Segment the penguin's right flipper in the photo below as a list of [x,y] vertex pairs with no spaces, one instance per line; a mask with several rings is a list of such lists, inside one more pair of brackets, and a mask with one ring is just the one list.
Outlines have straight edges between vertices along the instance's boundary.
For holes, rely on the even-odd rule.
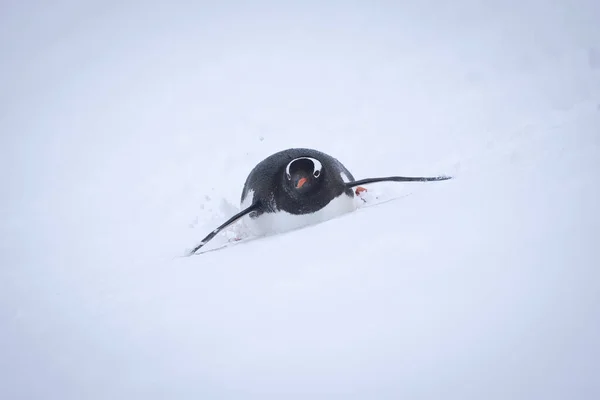
[[191,251],[190,251],[188,255],[193,255],[202,247],[208,242],[216,236],[222,230],[247,214],[259,208],[260,204],[259,202],[256,202],[251,205],[233,216],[228,220],[210,233]]

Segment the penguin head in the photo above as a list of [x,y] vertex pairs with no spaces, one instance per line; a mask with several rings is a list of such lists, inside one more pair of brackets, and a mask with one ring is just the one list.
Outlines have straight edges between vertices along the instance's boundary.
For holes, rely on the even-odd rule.
[[306,195],[316,190],[320,186],[323,169],[320,161],[311,157],[300,157],[295,159],[294,159],[287,164],[285,171],[285,183],[291,193],[298,195]]

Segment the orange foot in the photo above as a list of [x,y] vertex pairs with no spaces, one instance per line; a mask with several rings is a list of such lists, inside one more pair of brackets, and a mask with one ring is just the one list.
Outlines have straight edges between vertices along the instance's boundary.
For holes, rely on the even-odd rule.
[[366,192],[367,190],[367,189],[361,186],[358,186],[355,191],[355,193],[357,196],[361,194],[362,192]]

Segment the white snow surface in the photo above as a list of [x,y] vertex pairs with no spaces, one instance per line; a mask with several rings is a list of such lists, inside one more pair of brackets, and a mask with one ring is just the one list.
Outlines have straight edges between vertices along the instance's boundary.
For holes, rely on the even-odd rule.
[[[561,1],[285,2],[168,2],[99,1],[9,2],[0,4],[0,146],[0,399],[599,399],[600,393],[600,8],[598,1]],[[313,226],[189,257],[182,255],[236,211],[245,178],[257,162],[277,151],[292,147],[312,147],[338,157],[358,179],[375,176],[452,174],[456,178],[445,182],[369,185],[369,195],[383,202]],[[235,236],[235,227],[215,238],[214,247]]]

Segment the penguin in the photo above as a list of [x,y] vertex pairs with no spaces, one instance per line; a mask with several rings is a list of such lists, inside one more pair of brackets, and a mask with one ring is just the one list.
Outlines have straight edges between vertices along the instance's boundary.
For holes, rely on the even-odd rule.
[[323,152],[308,148],[290,148],[273,154],[257,164],[248,175],[243,187],[240,201],[241,211],[233,216],[206,236],[188,255],[194,254],[221,231],[238,220],[244,218],[247,226],[251,233],[258,236],[284,232],[314,224],[354,211],[358,207],[354,197],[366,190],[361,185],[379,182],[422,182],[448,180],[451,176],[421,177],[410,177],[394,176],[371,178],[356,180],[350,171],[337,159]]

